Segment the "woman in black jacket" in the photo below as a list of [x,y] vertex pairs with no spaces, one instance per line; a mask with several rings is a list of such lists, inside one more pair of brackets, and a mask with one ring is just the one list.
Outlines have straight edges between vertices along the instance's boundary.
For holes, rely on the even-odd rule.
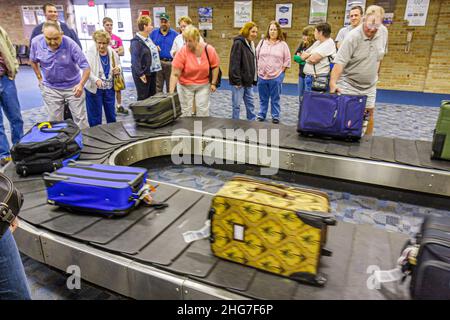
[[143,100],[155,94],[156,92],[156,73],[162,69],[161,66],[158,50],[156,46],[149,37],[150,32],[153,30],[152,21],[149,16],[140,16],[137,21],[139,31],[131,41],[130,49],[131,53],[132,74],[137,92],[137,100]]
[[256,117],[254,111],[254,101],[253,86],[256,85],[257,79],[256,65],[257,63],[254,41],[256,40],[258,29],[257,25],[253,22],[248,22],[241,29],[238,36],[234,38],[234,42],[231,50],[229,68],[229,81],[232,88],[232,119],[239,119],[240,115],[240,104],[243,98],[247,113],[247,120],[253,121]]

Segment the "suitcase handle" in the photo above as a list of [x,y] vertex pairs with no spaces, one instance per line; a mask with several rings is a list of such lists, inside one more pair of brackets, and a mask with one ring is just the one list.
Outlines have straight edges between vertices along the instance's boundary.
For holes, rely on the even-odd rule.
[[253,188],[249,188],[248,191],[252,192],[263,191],[278,195],[284,198],[292,200],[294,199],[296,199],[288,194],[288,193],[277,189],[264,186],[257,186]]

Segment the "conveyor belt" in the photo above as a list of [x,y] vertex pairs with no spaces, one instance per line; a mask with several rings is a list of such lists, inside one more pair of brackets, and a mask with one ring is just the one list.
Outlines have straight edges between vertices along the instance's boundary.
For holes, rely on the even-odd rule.
[[[387,232],[364,225],[355,225],[341,222],[335,227],[329,227],[328,247],[334,251],[333,257],[322,257],[321,271],[328,274],[329,282],[325,288],[316,288],[218,259],[212,256],[207,239],[186,245],[181,235],[185,231],[198,229],[203,226],[211,199],[210,195],[162,184],[158,190],[157,200],[169,202],[169,207],[158,212],[151,208],[141,207],[125,217],[113,219],[67,212],[46,204],[45,188],[41,176],[21,178],[14,173],[14,166],[9,166],[6,171],[26,197],[21,216],[23,220],[37,227],[101,250],[119,256],[177,275],[212,288],[222,288],[239,296],[260,299],[385,299],[381,291],[367,289],[367,266],[376,265],[383,269],[391,269],[406,238],[400,234]],[[298,137],[295,128],[243,121],[209,118],[203,119],[202,130],[215,128],[222,132],[227,128],[280,128],[280,147],[335,155],[393,162],[442,170],[450,170],[450,164],[439,161],[432,161],[424,154],[430,150],[431,144],[427,142],[380,138],[363,138],[360,143],[338,142]],[[134,127],[132,123],[107,125],[89,129],[84,131],[85,152],[81,154],[81,159],[96,162],[106,162],[115,150],[132,142],[153,137],[166,136],[177,129],[190,128],[184,134],[194,134],[194,119],[179,119],[174,125],[154,130]],[[391,286],[392,298],[405,298],[405,291]]]

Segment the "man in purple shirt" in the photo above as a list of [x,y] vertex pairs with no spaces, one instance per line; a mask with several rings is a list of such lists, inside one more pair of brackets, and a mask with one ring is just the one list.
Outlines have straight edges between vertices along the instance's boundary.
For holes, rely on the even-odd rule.
[[[71,39],[63,34],[59,25],[52,22],[46,22],[43,26],[43,34],[36,37],[32,40],[30,55],[31,65],[38,79],[44,102],[48,112],[50,121],[62,121],[64,116],[64,101],[67,101],[75,123],[82,129],[88,127],[85,99],[84,86],[89,77],[90,71],[89,63],[78,45]],[[84,72],[80,76],[80,69]]]

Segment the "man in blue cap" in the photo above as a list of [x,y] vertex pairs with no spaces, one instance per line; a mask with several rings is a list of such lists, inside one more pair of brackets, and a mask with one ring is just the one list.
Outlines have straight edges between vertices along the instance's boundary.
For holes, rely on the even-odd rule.
[[171,75],[172,63],[173,58],[170,52],[172,46],[175,39],[178,34],[174,29],[170,28],[169,15],[165,13],[160,13],[160,28],[154,29],[150,35],[150,37],[154,44],[158,47],[159,51],[162,70],[157,72],[156,83],[156,93],[163,92],[164,83],[166,88],[166,92],[169,92],[170,76]]

